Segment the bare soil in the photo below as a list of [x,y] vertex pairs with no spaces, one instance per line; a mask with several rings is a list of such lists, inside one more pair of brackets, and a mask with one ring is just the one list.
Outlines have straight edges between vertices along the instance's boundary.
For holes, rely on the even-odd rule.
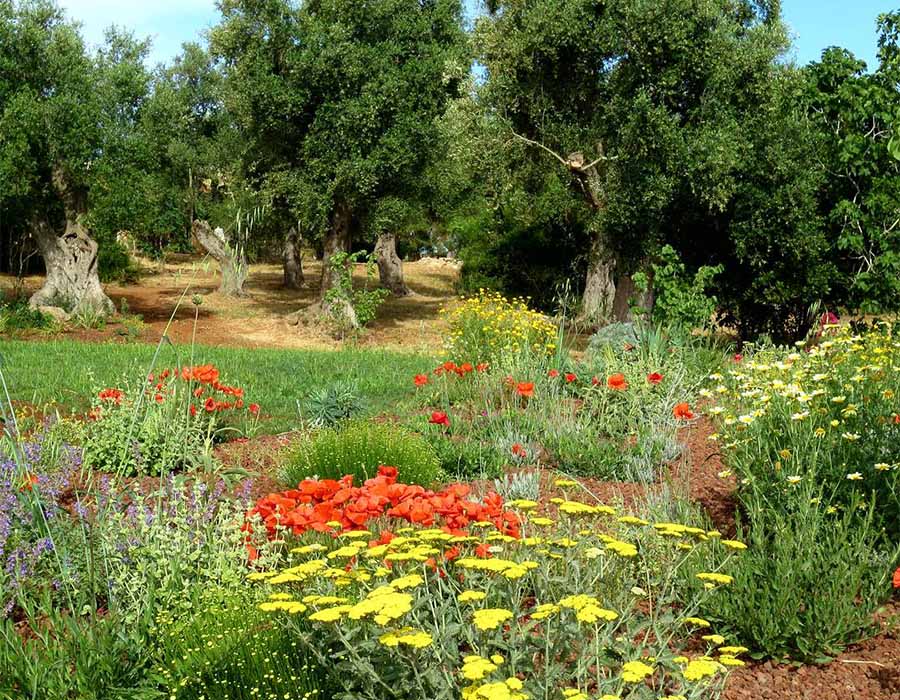
[[[217,266],[196,257],[177,262],[142,262],[143,273],[137,283],[128,285],[108,284],[103,288],[120,310],[124,304],[130,314],[140,315],[144,323],[137,341],[156,344],[164,332],[176,343],[189,343],[194,338],[196,313],[196,341],[201,344],[251,348],[337,348],[340,343],[321,325],[288,325],[287,316],[315,304],[322,264],[318,261],[304,261],[305,287],[299,291],[284,288],[282,266],[267,264],[253,265],[244,287],[246,294],[243,298],[224,297],[217,291],[220,279]],[[379,311],[378,317],[359,339],[359,345],[411,350],[431,350],[439,348],[444,326],[439,310],[453,298],[459,268],[451,261],[427,258],[404,264],[405,279],[413,294],[406,297],[389,297]],[[69,325],[62,333],[64,337],[90,341],[123,341],[125,327],[115,318],[102,329],[84,329]],[[34,275],[23,280],[23,291],[30,294],[40,286],[42,278]],[[365,266],[357,265],[354,271],[354,285],[361,287],[366,283]],[[0,290],[12,290],[17,281],[12,277],[0,275]],[[203,299],[199,309],[191,303],[196,294]]]

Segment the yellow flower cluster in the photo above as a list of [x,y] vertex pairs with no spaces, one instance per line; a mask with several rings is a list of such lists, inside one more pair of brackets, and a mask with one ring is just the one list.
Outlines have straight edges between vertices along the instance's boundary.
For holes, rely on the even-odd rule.
[[455,359],[462,358],[473,362],[489,360],[503,354],[517,354],[529,352],[539,355],[550,355],[556,349],[557,331],[556,326],[542,314],[529,308],[526,299],[520,298],[507,299],[501,294],[481,289],[477,295],[463,299],[449,310],[441,310],[449,325],[446,348],[450,356]]
[[[303,535],[308,541],[290,551],[299,560],[280,570],[249,575],[268,591],[259,608],[282,616],[284,624],[296,627],[299,635],[312,634],[310,645],[346,645],[346,658],[367,658],[365,669],[379,668],[378,652],[409,655],[410,672],[421,666],[459,670],[445,677],[460,684],[449,690],[471,700],[526,700],[544,686],[541,674],[564,680],[563,698],[616,698],[628,695],[629,688],[653,676],[663,687],[694,692],[694,686],[740,662],[741,646],[721,647],[718,659],[674,657],[668,643],[710,626],[709,621],[683,616],[655,648],[636,642],[625,662],[612,662],[597,651],[638,637],[636,630],[645,628],[647,615],[673,620],[678,609],[686,616],[694,609],[672,598],[673,570],[696,548],[714,543],[742,547],[741,542],[720,540],[719,533],[672,522],[652,522],[633,515],[620,515],[607,505],[559,499],[555,502],[558,518],[549,517],[532,501],[521,502],[519,538],[499,531],[490,523],[477,523],[467,532],[450,532],[434,528],[402,527],[386,538],[369,532],[335,536],[312,532]],[[731,583],[730,575],[714,571],[697,574],[706,586],[701,595],[715,595],[715,589]],[[580,689],[596,683],[576,669],[604,667],[605,685],[589,696]],[[722,636],[709,633],[701,639],[712,647],[726,643]],[[564,667],[555,669],[535,659],[551,659]],[[588,660],[566,667],[575,654]],[[496,650],[510,653],[509,663]],[[636,578],[646,589],[633,586]]]

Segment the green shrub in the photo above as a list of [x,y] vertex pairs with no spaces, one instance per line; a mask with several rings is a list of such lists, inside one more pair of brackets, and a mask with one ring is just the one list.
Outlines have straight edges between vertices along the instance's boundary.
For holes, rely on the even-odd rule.
[[13,333],[26,330],[48,330],[54,328],[55,322],[52,317],[29,306],[27,297],[21,296],[8,301],[0,302],[0,333]]
[[186,404],[173,396],[159,404],[151,397],[139,402],[123,399],[121,403],[101,399],[95,400],[91,414],[95,418],[85,426],[82,441],[84,449],[84,466],[93,470],[127,475],[150,474],[165,474],[175,471],[184,471],[210,457],[212,419],[204,416],[192,417],[188,414]]
[[[701,608],[701,614],[714,622],[723,634],[731,633],[759,656],[810,661],[837,654],[847,644],[857,641],[873,628],[873,614],[888,594],[888,581],[896,553],[881,553],[877,548],[878,535],[873,528],[872,507],[867,508],[860,522],[857,508],[838,512],[822,503],[821,493],[808,491],[795,509],[790,511],[771,507],[762,493],[749,508],[744,530],[738,534],[749,548],[727,565],[723,572],[734,577],[733,583],[720,589],[715,597]],[[719,562],[709,560],[704,571],[719,571]],[[701,584],[694,580],[686,582],[685,591]]]
[[49,606],[28,618],[29,634],[23,634],[12,619],[0,617],[0,700],[145,700],[160,700],[159,691],[144,682],[150,662],[146,641],[138,632],[113,615],[101,617],[63,615]]
[[359,414],[365,408],[365,403],[360,396],[356,385],[342,382],[312,392],[306,402],[302,412],[305,419],[311,426],[319,428],[324,427],[332,427]]
[[395,466],[399,473],[399,482],[429,486],[440,476],[440,462],[434,450],[424,438],[417,434],[392,424],[379,424],[363,421],[352,421],[339,428],[321,431],[302,441],[289,457],[283,471],[284,483],[295,485],[304,479],[313,477],[338,479],[345,475],[353,475],[357,484],[375,475],[379,465]]
[[308,698],[312,700],[330,700],[331,694],[327,692],[324,675],[310,659],[309,653],[297,643],[295,633],[276,623],[271,616],[261,611],[247,593],[238,593],[231,589],[211,592],[202,606],[180,614],[160,616],[157,632],[158,663],[156,674],[167,698],[171,700],[257,700],[261,698]]

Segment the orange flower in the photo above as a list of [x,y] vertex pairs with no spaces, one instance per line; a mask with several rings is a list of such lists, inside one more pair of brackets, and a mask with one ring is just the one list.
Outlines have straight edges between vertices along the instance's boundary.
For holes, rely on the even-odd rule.
[[647,381],[651,384],[656,385],[662,382],[663,378],[663,375],[657,372],[654,372],[647,375]]
[[414,378],[414,383],[416,387],[420,387],[428,384],[429,379],[427,374],[417,374]]
[[894,588],[900,588],[900,567],[898,567],[893,574],[892,583]]
[[516,390],[517,394],[521,396],[526,398],[530,398],[534,396],[534,382],[519,382],[516,386]]
[[462,364],[459,368],[461,374],[469,373],[474,370],[473,364],[467,362]]
[[482,372],[488,369],[489,365],[488,363],[478,363],[475,368],[477,372]]
[[628,384],[623,373],[617,373],[609,376],[607,379],[607,387],[612,390],[617,391],[622,391],[628,389]]
[[27,474],[22,485],[20,489],[22,491],[32,491],[34,485],[38,484],[40,478],[35,474]]
[[573,373],[570,372],[565,374],[565,379],[567,383],[571,383],[577,380],[577,375]]
[[694,418],[694,414],[687,402],[683,402],[675,405],[673,409],[673,416],[677,419],[689,420]]

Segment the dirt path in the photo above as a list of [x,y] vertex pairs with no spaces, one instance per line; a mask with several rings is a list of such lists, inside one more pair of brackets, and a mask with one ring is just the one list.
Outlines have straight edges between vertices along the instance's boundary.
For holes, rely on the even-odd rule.
[[[258,348],[335,348],[340,344],[323,328],[289,325],[285,319],[290,313],[306,308],[316,301],[321,264],[317,261],[303,264],[308,286],[301,290],[287,290],[282,285],[282,269],[276,265],[253,265],[245,287],[247,296],[238,300],[224,297],[217,293],[219,274],[214,264],[202,264],[198,258],[184,263],[170,264],[146,263],[145,273],[136,285],[105,284],[106,292],[121,310],[124,301],[128,313],[142,316],[143,326],[136,340],[147,343],[157,343],[176,309],[167,335],[177,343],[189,343],[194,333],[194,317],[197,310],[190,301],[195,294],[202,297],[196,328],[196,339],[200,344]],[[360,339],[360,345],[417,350],[439,349],[444,326],[438,311],[454,297],[454,288],[459,275],[457,267],[443,260],[425,259],[404,265],[407,282],[415,294],[404,298],[389,298],[380,309],[378,317]],[[125,340],[126,327],[113,320],[101,329],[74,328],[64,332],[64,337],[93,341]],[[354,282],[361,287],[365,282],[365,268],[359,264],[354,271]],[[25,289],[29,292],[39,288],[41,277],[30,277],[25,279]],[[16,281],[8,276],[0,276],[0,289],[11,289]]]

